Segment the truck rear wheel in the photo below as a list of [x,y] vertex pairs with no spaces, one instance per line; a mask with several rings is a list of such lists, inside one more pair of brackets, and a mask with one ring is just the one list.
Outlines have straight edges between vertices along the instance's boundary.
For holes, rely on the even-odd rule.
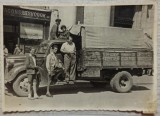
[[112,82],[113,84],[113,90],[115,90],[117,92],[122,93],[129,92],[131,89],[133,85],[133,82],[132,77],[130,73],[126,71],[121,71],[123,72],[119,72],[112,78],[114,79],[110,81],[114,81]]

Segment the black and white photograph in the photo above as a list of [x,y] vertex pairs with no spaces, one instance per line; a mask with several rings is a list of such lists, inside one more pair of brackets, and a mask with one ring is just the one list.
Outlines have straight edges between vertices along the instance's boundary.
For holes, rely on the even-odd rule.
[[41,111],[62,111],[66,110],[70,111],[77,110],[87,110],[132,111],[152,113],[156,112],[156,71],[154,67],[156,63],[155,58],[155,26],[155,8],[154,4],[139,4],[137,5],[108,5],[91,6],[87,5],[79,6],[72,5],[56,6],[52,5],[44,6],[40,6],[36,5],[32,6],[20,5],[3,5],[3,59],[4,63],[3,100],[3,111],[6,112]]

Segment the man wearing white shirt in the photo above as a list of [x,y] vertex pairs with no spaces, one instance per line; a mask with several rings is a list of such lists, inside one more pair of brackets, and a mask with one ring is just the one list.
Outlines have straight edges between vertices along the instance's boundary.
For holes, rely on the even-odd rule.
[[58,46],[54,45],[53,48],[50,49],[50,53],[47,57],[46,62],[46,68],[48,72],[48,80],[47,91],[46,96],[48,97],[52,97],[51,93],[50,92],[50,85],[53,79],[54,80],[58,80],[58,77],[61,73],[63,76],[64,70],[64,68],[62,62],[58,59],[56,55],[58,48]]
[[63,43],[61,47],[61,52],[65,54],[64,57],[64,65],[65,69],[66,77],[65,77],[67,82],[71,81],[70,82],[70,84],[74,84],[74,83],[76,76],[76,50],[75,43],[73,41],[72,37],[69,37],[67,41],[68,42]]

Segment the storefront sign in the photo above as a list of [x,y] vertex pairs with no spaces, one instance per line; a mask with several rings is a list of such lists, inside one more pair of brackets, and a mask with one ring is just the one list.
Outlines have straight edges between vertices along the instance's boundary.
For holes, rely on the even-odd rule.
[[43,25],[39,24],[25,23],[20,23],[20,38],[35,39],[43,39]]
[[50,20],[50,18],[51,12],[47,11],[49,12],[45,11],[47,12],[43,11],[39,11],[27,9],[18,8],[10,7],[4,7],[4,12],[3,10],[4,14],[4,15],[13,16],[21,17],[36,18],[44,20]]

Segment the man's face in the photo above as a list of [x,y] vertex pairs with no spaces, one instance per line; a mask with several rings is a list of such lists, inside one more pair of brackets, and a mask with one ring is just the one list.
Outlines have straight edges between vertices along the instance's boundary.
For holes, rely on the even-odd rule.
[[57,53],[58,48],[56,47],[54,47],[53,52],[56,53]]
[[54,47],[53,50],[51,47],[50,52],[51,53],[57,53],[58,48]]
[[60,22],[59,21],[56,22],[58,26],[59,24],[60,26]]
[[30,52],[33,56],[35,52],[35,49],[32,48]]
[[70,45],[72,43],[72,39],[73,38],[69,37],[68,42]]
[[66,28],[62,28],[62,31],[65,32],[66,30]]

